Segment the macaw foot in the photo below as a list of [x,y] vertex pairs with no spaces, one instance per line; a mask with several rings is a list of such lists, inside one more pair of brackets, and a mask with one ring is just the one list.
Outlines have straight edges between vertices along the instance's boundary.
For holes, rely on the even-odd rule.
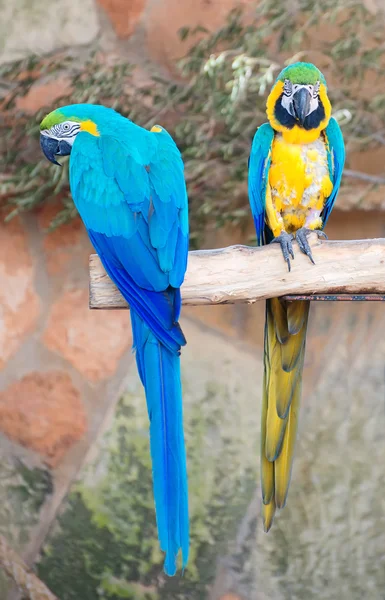
[[290,257],[294,260],[294,254],[292,245],[292,241],[295,237],[291,234],[286,233],[288,232],[283,231],[280,235],[274,238],[270,243],[278,243],[280,244],[284,259],[287,263],[289,272],[291,270]]
[[314,232],[320,238],[328,239],[326,234],[320,230],[313,230],[303,227],[296,231],[296,239],[301,251],[308,256],[312,263],[315,264],[309,244],[307,238],[310,234]]

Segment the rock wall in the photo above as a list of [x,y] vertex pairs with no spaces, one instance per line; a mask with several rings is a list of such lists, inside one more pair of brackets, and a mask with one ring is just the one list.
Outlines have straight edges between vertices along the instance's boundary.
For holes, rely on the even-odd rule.
[[[323,583],[331,573],[339,597],[362,598],[356,575],[361,571],[371,590],[383,590],[383,523],[381,454],[384,419],[380,406],[384,393],[383,367],[385,359],[383,306],[373,305],[313,305],[307,346],[302,429],[289,504],[268,539],[259,532],[258,447],[264,305],[190,308],[184,311],[184,325],[189,342],[182,359],[186,409],[185,414],[190,477],[192,528],[192,556],[184,579],[163,580],[155,535],[145,405],[132,357],[129,315],[125,311],[93,312],[88,310],[88,256],[92,250],[78,218],[52,233],[45,232],[57,207],[47,202],[44,208],[0,227],[0,530],[63,600],[92,600],[96,598],[252,600],[327,596]],[[122,53],[135,61],[144,77],[152,67],[172,71],[176,60],[187,49],[176,33],[181,26],[201,24],[215,30],[236,0],[92,0],[0,1],[0,63],[37,53],[49,53],[68,45],[81,56],[83,47],[97,39],[107,53]],[[327,230],[331,238],[377,237],[385,235],[384,214],[379,212],[333,213]],[[69,89],[65,72],[58,80],[42,77],[25,98],[18,98],[18,110],[34,112]],[[208,248],[245,242],[251,231],[212,232],[205,242]],[[0,580],[0,599],[16,600],[18,593],[4,580]],[[327,559],[328,553],[337,560],[342,552],[341,569]],[[349,563],[347,550],[353,543],[355,554]],[[304,572],[307,578],[302,591],[298,585]],[[360,520],[344,508],[351,505]],[[363,547],[369,558],[359,561]]]
[[179,40],[178,30],[184,26],[204,25],[208,30],[214,30],[222,23],[231,9],[240,4],[245,5],[249,4],[248,0],[186,0],[182,2],[174,0],[52,0],[48,4],[42,0],[14,0],[10,2],[3,0],[0,4],[0,63],[19,59],[34,54],[45,54],[67,47],[73,48],[85,46],[97,38],[112,39],[111,33],[115,34],[118,40],[124,41],[132,38],[134,46],[140,41],[139,54],[149,55],[156,61],[172,67],[176,58],[182,56],[187,46]]

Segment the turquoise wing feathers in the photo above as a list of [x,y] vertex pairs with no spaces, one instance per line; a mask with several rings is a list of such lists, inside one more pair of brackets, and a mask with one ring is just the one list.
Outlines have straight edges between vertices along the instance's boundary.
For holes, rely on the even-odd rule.
[[[142,131],[154,137],[145,156],[139,156],[128,143],[106,134],[98,138],[81,133],[72,150],[70,168],[71,190],[81,215],[84,210],[84,220],[86,227],[110,237],[119,236],[129,240],[139,232],[141,240],[153,258],[148,276],[151,281],[149,288],[156,287],[159,279],[160,290],[166,281],[177,288],[182,284],[187,262],[188,242],[188,204],[183,172],[183,163],[179,152],[171,137],[164,129],[159,134]],[[142,267],[142,276],[149,265]]]
[[181,156],[171,136],[160,127],[152,134],[125,120],[128,125],[121,124],[119,135],[114,132],[98,137],[80,133],[72,149],[70,164],[70,181],[73,198],[87,229],[90,238],[106,270],[130,305],[133,334],[138,371],[145,389],[150,425],[150,440],[153,471],[153,483],[158,533],[161,548],[166,554],[164,567],[167,574],[174,575],[176,571],[176,558],[181,549],[183,566],[187,564],[189,548],[189,530],[187,474],[183,429],[182,396],[180,374],[180,348],[186,342],[178,322],[181,303],[180,289],[187,265],[189,227],[188,222],[188,204]]
[[328,159],[330,177],[333,184],[333,189],[331,195],[327,198],[322,214],[323,226],[325,226],[332,210],[340,187],[345,160],[345,148],[342,133],[337,121],[332,116],[325,131],[326,141],[327,141]]
[[248,187],[250,204],[255,225],[258,245],[263,243],[266,197],[266,189],[268,182],[268,175],[271,159],[271,148],[274,137],[274,129],[267,123],[259,127],[254,136],[248,163],[249,168],[248,175]]
[[163,129],[161,133],[142,132],[152,137],[148,141],[149,148],[139,157],[133,141],[132,145],[115,137],[104,135],[99,138],[83,134],[79,135],[71,153],[70,172],[71,189],[74,200],[92,241],[107,271],[129,302],[153,328],[162,342],[171,349],[178,349],[184,342],[179,328],[174,325],[179,316],[180,296],[178,290],[183,280],[187,264],[188,242],[188,217],[187,196],[183,173],[183,163],[178,150],[172,139]]

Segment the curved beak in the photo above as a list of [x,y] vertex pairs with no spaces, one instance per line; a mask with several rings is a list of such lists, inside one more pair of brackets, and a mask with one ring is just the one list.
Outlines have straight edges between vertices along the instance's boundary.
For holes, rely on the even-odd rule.
[[65,156],[70,154],[72,148],[70,144],[63,140],[60,141],[43,134],[40,134],[40,145],[44,155],[48,160],[54,164],[61,166],[59,162],[56,160],[55,156]]
[[309,113],[311,108],[311,95],[309,91],[305,88],[301,88],[293,95],[293,103],[294,115],[301,125],[303,125],[305,120]]

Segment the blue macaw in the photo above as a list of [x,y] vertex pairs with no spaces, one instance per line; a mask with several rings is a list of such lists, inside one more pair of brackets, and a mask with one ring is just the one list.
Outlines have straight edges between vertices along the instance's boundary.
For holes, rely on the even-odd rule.
[[[289,66],[280,73],[267,100],[267,112],[268,122],[259,127],[254,137],[250,154],[248,183],[250,204],[255,224],[258,244],[279,243],[290,272],[290,257],[294,259],[292,241],[295,236],[301,251],[314,263],[307,237],[312,230],[325,237],[323,230],[330,215],[339,190],[345,158],[343,137],[337,121],[332,116],[325,78],[313,64],[299,62]],[[262,401],[261,447],[261,480],[264,530],[269,532],[276,508],[283,508],[286,502],[290,480],[297,427],[307,324],[310,303],[306,301],[286,302],[276,298],[267,301],[266,311],[264,353],[264,379]]]
[[187,343],[178,322],[181,306],[180,288],[186,271],[189,239],[188,206],[182,157],[174,141],[164,128],[155,125],[149,132],[111,109],[98,105],[78,104],[60,108],[45,116],[40,127],[40,141],[44,156],[57,165],[56,156],[70,155],[69,176],[72,196],[93,245],[110,277],[130,305],[134,345],[138,371],[145,390],[150,426],[150,441],[153,471],[153,484],[158,532],[161,549],[166,553],[164,567],[168,575],[175,575],[177,554],[181,548],[183,569],[188,561],[189,541],[188,491],[183,425],[180,365],[180,348]]

